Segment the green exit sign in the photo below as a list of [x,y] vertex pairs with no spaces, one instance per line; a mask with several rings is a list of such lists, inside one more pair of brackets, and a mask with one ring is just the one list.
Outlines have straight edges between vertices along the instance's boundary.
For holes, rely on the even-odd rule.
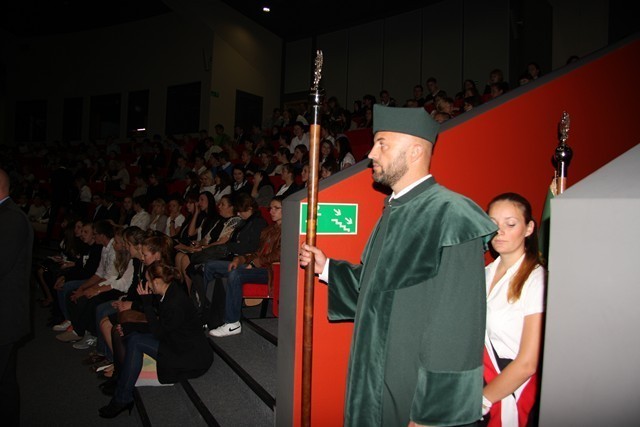
[[[358,204],[328,203],[318,203],[318,208],[316,234],[357,234]],[[307,221],[308,203],[302,203],[300,214],[300,234],[306,234],[307,230]]]

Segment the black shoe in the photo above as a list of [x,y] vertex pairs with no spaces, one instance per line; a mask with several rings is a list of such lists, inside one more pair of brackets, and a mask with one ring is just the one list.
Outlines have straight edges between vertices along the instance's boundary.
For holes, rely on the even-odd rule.
[[108,405],[103,407],[99,409],[99,415],[104,418],[114,418],[127,409],[130,415],[134,405],[133,401],[123,404],[115,402],[113,398]]

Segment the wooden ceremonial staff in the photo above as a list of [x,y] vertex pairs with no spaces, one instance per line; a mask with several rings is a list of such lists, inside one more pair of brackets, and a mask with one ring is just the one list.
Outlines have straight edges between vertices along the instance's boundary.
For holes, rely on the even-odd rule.
[[559,142],[554,154],[554,161],[556,168],[556,178],[554,195],[562,194],[566,188],[567,178],[567,171],[573,155],[572,149],[566,144],[566,142],[570,128],[570,119],[569,114],[565,111],[563,113],[561,121],[559,125]]
[[[308,204],[307,219],[306,244],[316,246],[317,207],[317,202],[319,167],[319,153],[321,132],[320,117],[320,110],[323,99],[323,91],[319,87],[323,62],[322,50],[318,50],[316,54],[314,76],[314,81],[310,95],[313,116],[309,131],[310,138],[309,161],[309,173],[307,195]],[[312,252],[310,261],[305,270],[303,325],[302,385],[302,426],[307,427],[311,425],[311,386],[312,364],[313,334],[313,314],[314,306],[315,260]]]

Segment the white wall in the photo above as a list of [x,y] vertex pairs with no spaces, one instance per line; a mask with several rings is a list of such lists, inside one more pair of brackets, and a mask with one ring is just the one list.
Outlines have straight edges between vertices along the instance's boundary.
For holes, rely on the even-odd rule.
[[640,342],[638,338],[640,287],[640,268],[638,246],[640,239],[640,186],[640,144],[571,187],[551,202],[550,255],[543,371],[541,389],[540,426],[637,426],[640,415],[638,400],[640,394]]

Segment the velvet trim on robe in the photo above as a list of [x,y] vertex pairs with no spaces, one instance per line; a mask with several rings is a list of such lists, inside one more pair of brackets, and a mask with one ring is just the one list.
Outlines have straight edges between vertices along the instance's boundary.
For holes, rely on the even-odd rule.
[[480,418],[482,383],[482,354],[485,321],[484,248],[496,229],[495,225],[475,203],[440,186],[430,178],[397,200],[386,200],[383,214],[364,250],[362,265],[355,266],[345,262],[331,261],[329,272],[329,316],[331,320],[356,319],[350,361],[345,413],[345,426],[406,425],[410,419],[422,424],[439,425],[459,425],[471,423]]

